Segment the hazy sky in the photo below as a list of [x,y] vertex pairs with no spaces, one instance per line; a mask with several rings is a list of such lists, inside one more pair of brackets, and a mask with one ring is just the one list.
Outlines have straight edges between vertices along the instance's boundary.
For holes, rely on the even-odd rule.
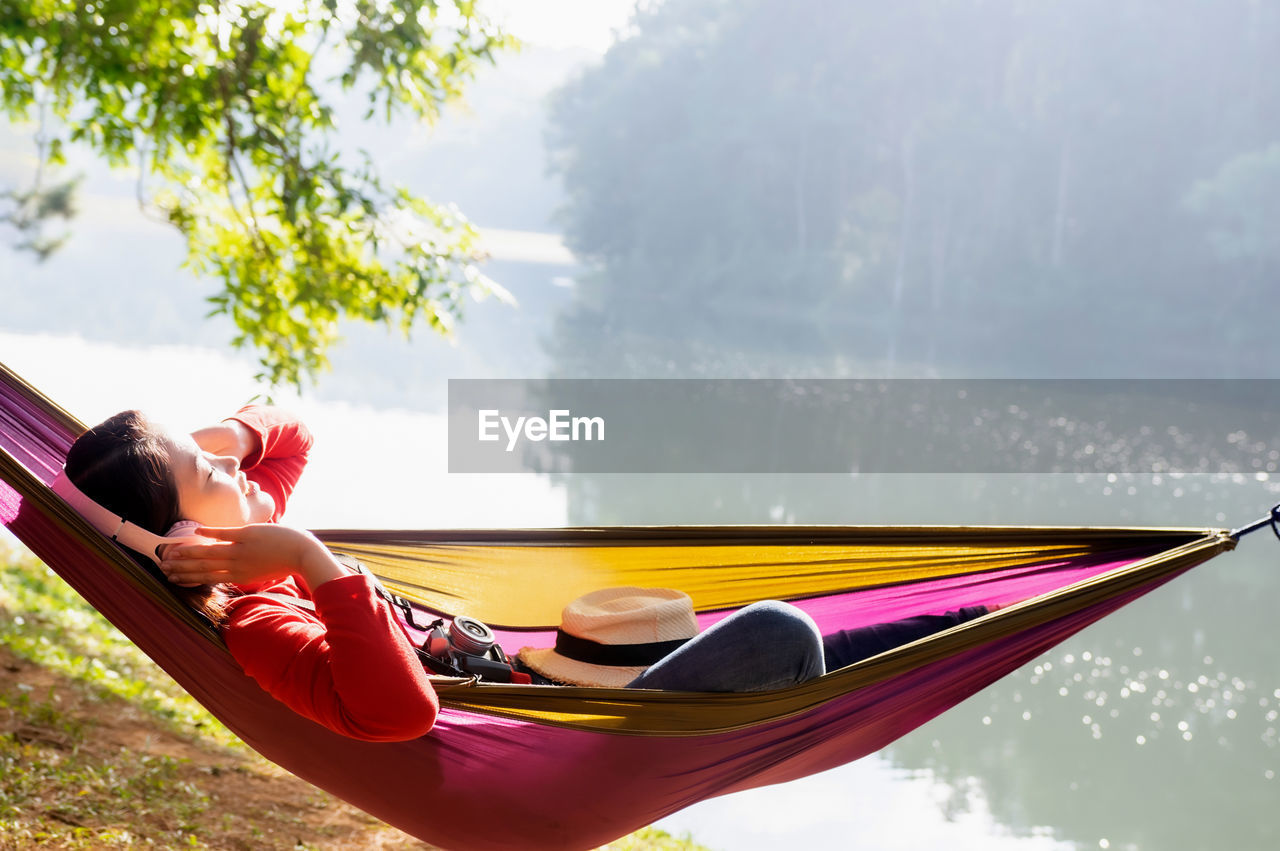
[[528,0],[490,0],[480,5],[493,19],[505,23],[510,31],[522,40],[549,47],[581,47],[603,53],[614,39],[614,30],[625,26],[637,0],[541,0],[535,3]]

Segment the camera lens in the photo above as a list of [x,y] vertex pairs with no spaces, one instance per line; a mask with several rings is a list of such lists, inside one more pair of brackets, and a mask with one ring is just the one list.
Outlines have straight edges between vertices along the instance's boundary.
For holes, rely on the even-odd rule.
[[483,655],[488,652],[495,642],[495,638],[491,630],[483,622],[464,616],[459,616],[453,620],[449,632],[449,639],[458,650],[473,655]]

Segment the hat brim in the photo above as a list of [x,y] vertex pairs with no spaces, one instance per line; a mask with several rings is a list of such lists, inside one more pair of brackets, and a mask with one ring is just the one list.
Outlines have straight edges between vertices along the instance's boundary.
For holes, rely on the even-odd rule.
[[649,666],[620,667],[589,664],[562,656],[552,648],[533,648],[525,647],[517,654],[520,661],[539,674],[555,681],[572,685],[612,688],[623,688],[646,670]]

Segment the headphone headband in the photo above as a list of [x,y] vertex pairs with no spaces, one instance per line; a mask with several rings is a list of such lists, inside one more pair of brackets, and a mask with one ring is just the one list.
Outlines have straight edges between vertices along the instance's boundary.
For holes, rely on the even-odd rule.
[[160,560],[159,548],[164,545],[196,542],[201,540],[198,536],[164,537],[155,534],[110,511],[87,496],[74,485],[67,476],[64,469],[59,472],[50,486],[52,491],[60,497],[97,530],[113,540],[148,557],[158,565]]

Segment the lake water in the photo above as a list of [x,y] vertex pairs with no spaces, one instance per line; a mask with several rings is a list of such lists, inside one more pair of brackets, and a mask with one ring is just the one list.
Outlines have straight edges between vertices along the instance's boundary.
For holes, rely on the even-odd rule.
[[[873,757],[802,781],[713,799],[663,820],[659,825],[717,848],[1032,849],[1267,849],[1280,847],[1280,741],[1280,626],[1273,614],[1280,586],[1280,542],[1260,531],[1226,554],[1103,621]],[[552,482],[537,476],[448,475],[444,415],[286,397],[311,424],[320,442],[290,512],[292,522],[312,527],[499,527],[671,523],[825,523],[1239,526],[1266,512],[1280,489],[1269,475],[591,476]],[[0,333],[0,358],[86,422],[95,422],[125,406],[141,407],[176,426],[191,428],[217,419],[255,394],[251,365],[207,350],[177,347],[127,348],[58,335]]]

